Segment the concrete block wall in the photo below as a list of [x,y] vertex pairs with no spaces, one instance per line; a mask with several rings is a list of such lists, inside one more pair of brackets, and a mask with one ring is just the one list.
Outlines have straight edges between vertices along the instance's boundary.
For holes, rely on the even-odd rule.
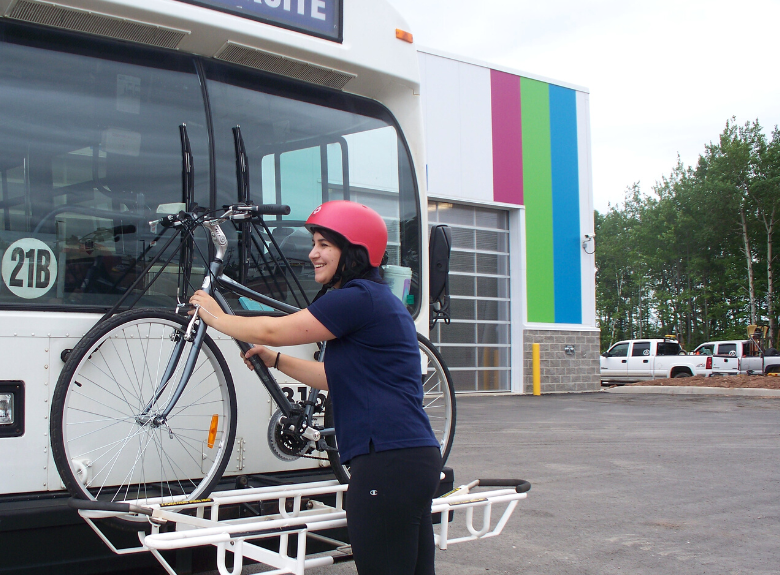
[[[533,392],[533,365],[532,344],[540,343],[541,393],[596,391],[601,389],[599,360],[600,354],[600,335],[597,331],[524,330],[524,391],[529,394]],[[574,354],[568,356],[565,352],[565,346],[574,346]]]

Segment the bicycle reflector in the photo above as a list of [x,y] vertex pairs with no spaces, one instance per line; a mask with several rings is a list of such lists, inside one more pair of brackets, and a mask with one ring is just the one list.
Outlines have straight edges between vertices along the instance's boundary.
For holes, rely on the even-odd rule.
[[212,417],[208,436],[207,445],[209,449],[212,449],[214,446],[218,427],[219,415],[215,414]]

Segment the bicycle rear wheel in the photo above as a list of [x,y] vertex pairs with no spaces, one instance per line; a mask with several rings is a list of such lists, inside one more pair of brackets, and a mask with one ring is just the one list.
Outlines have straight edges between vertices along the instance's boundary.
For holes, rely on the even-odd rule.
[[183,334],[188,319],[162,310],[141,309],[124,312],[94,326],[72,351],[60,376],[53,396],[50,429],[53,455],[62,480],[73,497],[114,502],[133,501],[144,504],[196,499],[208,495],[221,477],[231,455],[236,429],[236,397],[232,379],[224,358],[212,339],[206,335],[189,383],[165,421],[154,420],[170,402],[192,345],[186,343],[172,376],[157,400],[152,401],[176,344]]
[[455,432],[456,416],[456,407],[455,392],[450,373],[440,353],[430,340],[418,333],[418,339],[423,365],[423,371],[422,375],[424,396],[423,401],[423,406],[428,416],[435,435],[440,444],[443,465],[447,460],[451,450]]
[[[421,358],[423,397],[423,406],[431,424],[434,434],[439,442],[442,456],[442,466],[446,462],[451,450],[455,431],[456,411],[455,392],[449,371],[440,353],[427,338],[418,333],[418,342]],[[338,451],[328,451],[328,456],[334,474],[340,483],[348,483],[350,477],[349,466],[341,463]],[[332,405],[329,398],[325,401],[324,422],[324,427],[334,427],[334,422]],[[335,436],[327,437],[328,446],[337,448]]]

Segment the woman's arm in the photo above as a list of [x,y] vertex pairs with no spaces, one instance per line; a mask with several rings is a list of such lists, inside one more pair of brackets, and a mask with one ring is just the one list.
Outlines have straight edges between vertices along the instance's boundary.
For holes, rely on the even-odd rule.
[[334,335],[306,309],[290,315],[278,317],[262,316],[250,317],[225,314],[213,298],[201,290],[197,290],[190,299],[190,303],[200,306],[199,316],[205,323],[223,333],[241,341],[278,347],[304,344],[335,339]]
[[254,369],[248,359],[257,354],[267,367],[275,367],[287,375],[304,384],[322,390],[328,391],[327,380],[323,363],[294,357],[271,350],[263,346],[256,346],[247,351],[246,356],[242,355],[248,367]]

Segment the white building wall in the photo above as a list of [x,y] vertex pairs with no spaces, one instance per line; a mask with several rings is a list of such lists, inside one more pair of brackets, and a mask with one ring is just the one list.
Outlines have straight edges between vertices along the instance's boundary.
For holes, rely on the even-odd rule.
[[488,68],[420,52],[421,75],[423,88],[421,92],[426,139],[427,183],[429,197],[436,198],[462,199],[467,201],[493,203],[492,129],[490,72]]
[[583,242],[583,250],[581,255],[582,307],[582,326],[596,328],[595,291],[595,240],[586,241],[586,234],[593,235],[595,226],[593,201],[591,143],[589,112],[589,94],[582,92],[576,92],[578,156],[579,174],[580,226]]
[[510,333],[512,342],[511,359],[512,364],[511,377],[511,392],[516,393],[524,393],[525,370],[523,336],[526,319],[526,300],[524,289],[526,282],[525,252],[526,248],[525,227],[525,209],[510,210],[510,262],[512,279],[510,284],[511,296],[511,329]]

